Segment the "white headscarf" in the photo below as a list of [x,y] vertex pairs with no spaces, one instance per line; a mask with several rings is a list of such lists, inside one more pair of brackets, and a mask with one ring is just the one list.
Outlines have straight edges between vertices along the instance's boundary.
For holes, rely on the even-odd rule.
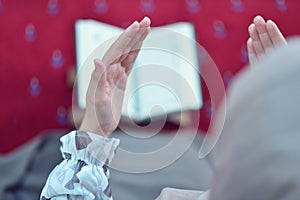
[[228,95],[226,120],[221,135],[214,151],[215,167],[215,172],[210,195],[210,200],[291,200],[300,199],[300,40],[289,41],[289,45],[276,49],[261,62],[252,68],[246,70],[239,74],[233,83]]
[[166,188],[156,200],[204,200],[208,199],[213,200],[296,200],[300,199],[300,39],[289,41],[289,45],[277,49],[266,57],[265,60],[257,64],[251,68],[247,68],[236,77],[230,88],[227,101],[224,101],[220,111],[223,112],[226,106],[226,115],[224,127],[221,120],[216,120],[215,127],[218,131],[221,125],[222,127],[221,135],[213,152],[215,165],[215,174],[213,180],[211,191],[207,192],[181,190]]

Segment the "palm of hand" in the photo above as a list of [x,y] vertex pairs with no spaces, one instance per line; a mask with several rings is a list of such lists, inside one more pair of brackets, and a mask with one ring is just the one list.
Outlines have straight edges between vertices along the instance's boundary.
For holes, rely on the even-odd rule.
[[265,56],[269,51],[277,46],[281,45],[286,44],[286,41],[282,34],[275,23],[269,19],[266,23],[265,20],[260,16],[256,16],[253,21],[253,22],[248,28],[249,33],[250,37],[247,42],[247,45],[249,61],[250,65],[252,65],[259,60]]
[[149,18],[144,18],[140,23],[135,22],[128,28],[120,36],[108,50],[105,54],[102,60],[97,59],[94,61],[95,69],[92,74],[86,97],[87,102],[86,111],[80,130],[88,131],[108,137],[117,126],[120,121],[123,101],[126,85],[127,78],[129,74],[143,42],[143,41],[149,32],[150,26],[150,22]]
[[103,91],[97,89],[97,99],[101,99],[103,100],[94,103],[97,116],[98,119],[102,119],[98,121],[100,126],[104,132],[111,132],[116,129],[121,116],[122,104],[126,86],[127,76],[125,72],[124,67],[122,67],[120,63],[116,63],[106,68],[105,74],[106,80],[102,82],[104,83]]

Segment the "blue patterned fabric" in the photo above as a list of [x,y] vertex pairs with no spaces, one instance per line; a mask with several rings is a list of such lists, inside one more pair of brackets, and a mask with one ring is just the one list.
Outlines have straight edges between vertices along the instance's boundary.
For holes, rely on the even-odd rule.
[[109,170],[107,166],[113,158],[116,149],[119,144],[119,140],[112,138],[106,138],[90,133],[82,131],[73,131],[59,139],[61,142],[61,152],[64,160],[52,170],[42,191],[40,198],[41,200],[45,200],[49,199],[54,200],[112,200],[112,196],[109,181]]

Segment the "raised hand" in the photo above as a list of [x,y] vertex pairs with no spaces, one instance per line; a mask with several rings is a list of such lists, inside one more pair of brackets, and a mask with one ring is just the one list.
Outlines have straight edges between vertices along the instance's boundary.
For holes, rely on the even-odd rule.
[[287,44],[286,43],[286,41],[282,34],[275,23],[271,20],[267,20],[267,22],[260,16],[256,16],[253,21],[253,23],[249,26],[248,30],[250,37],[247,42],[247,45],[249,61],[250,65],[251,65],[264,56],[271,49],[279,45]]
[[127,28],[109,48],[101,60],[97,58],[94,62],[95,68],[92,74],[87,93],[86,102],[86,111],[85,116],[81,125],[80,130],[88,131],[107,137],[109,137],[113,130],[115,130],[120,120],[123,100],[128,76],[137,57],[139,51],[145,38],[149,32],[150,28],[150,18],[145,17],[140,23],[136,21]]

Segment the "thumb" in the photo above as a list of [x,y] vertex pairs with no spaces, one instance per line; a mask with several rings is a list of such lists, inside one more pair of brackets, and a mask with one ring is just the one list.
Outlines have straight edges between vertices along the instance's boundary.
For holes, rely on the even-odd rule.
[[105,85],[101,83],[103,83],[105,83],[107,77],[106,76],[106,67],[103,61],[99,59],[95,59],[94,62],[95,68],[93,72],[93,74],[91,80],[92,81],[93,81],[98,84],[100,83],[101,86],[103,86]]
[[98,59],[95,59],[94,62],[94,67],[95,67],[91,75],[91,77],[89,85],[87,94],[87,98],[91,99],[95,98],[96,90],[100,90],[101,91],[105,88],[106,74],[106,68],[104,62]]

